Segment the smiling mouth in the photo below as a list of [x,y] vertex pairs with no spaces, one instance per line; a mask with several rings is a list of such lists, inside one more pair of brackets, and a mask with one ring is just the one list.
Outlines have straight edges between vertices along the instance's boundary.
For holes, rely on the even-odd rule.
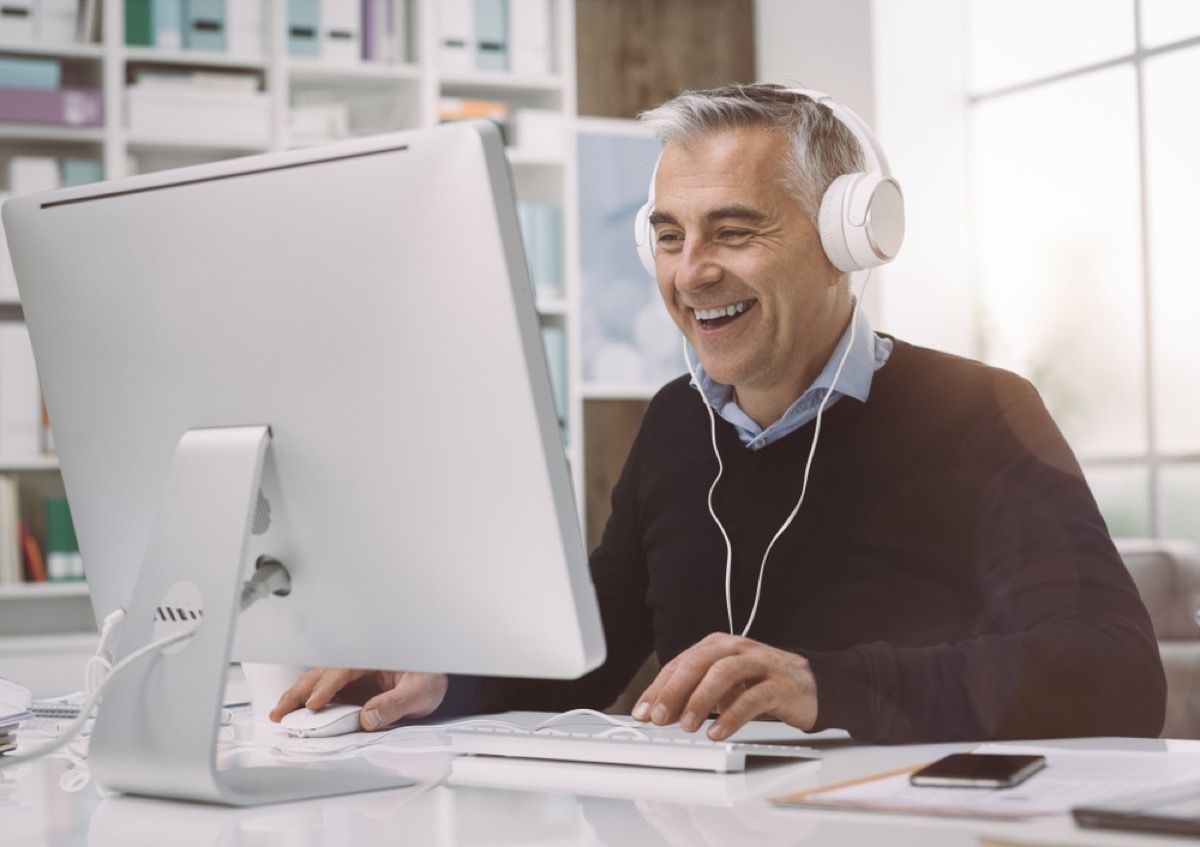
[[693,314],[703,329],[717,329],[736,321],[757,303],[753,298],[718,307],[703,309],[693,309]]

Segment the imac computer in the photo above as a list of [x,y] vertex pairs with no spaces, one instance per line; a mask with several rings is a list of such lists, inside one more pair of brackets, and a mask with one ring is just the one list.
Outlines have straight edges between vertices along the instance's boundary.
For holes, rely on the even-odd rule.
[[[191,638],[129,666],[105,693],[91,741],[91,770],[102,787],[128,793],[247,805],[397,785],[398,775],[284,766],[218,769],[214,761],[226,672],[231,660],[571,679],[600,664],[605,651],[515,210],[514,191],[498,130],[486,122],[463,122],[209,164],[14,198],[3,206],[3,219],[97,620],[125,608],[116,661],[168,632],[175,617],[202,621]],[[290,591],[237,611],[240,589],[260,561],[280,561],[290,576]]]

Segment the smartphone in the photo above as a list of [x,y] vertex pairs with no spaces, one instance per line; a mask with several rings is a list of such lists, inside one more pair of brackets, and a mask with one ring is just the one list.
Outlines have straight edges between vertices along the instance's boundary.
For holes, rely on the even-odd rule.
[[914,772],[910,777],[911,784],[920,786],[1002,788],[1015,786],[1034,774],[1045,766],[1045,757],[1041,755],[960,753],[949,755]]

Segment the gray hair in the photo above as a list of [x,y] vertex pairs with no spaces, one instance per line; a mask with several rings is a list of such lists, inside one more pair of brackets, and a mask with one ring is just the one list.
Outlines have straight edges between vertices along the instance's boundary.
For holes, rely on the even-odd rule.
[[831,183],[840,175],[866,170],[866,161],[861,146],[849,128],[827,107],[798,92],[773,84],[730,85],[706,91],[686,91],[656,108],[642,112],[638,117],[661,143],[687,146],[712,133],[755,127],[786,132],[791,140],[790,155],[783,164],[785,185],[816,225],[821,199]]

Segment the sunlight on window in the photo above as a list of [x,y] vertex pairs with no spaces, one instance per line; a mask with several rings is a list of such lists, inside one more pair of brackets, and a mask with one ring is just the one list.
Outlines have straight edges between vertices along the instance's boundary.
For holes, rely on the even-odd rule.
[[1102,467],[1089,469],[1085,475],[1113,537],[1146,537],[1152,535],[1149,502],[1149,476],[1147,470],[1141,467]]
[[1133,49],[1133,6],[1130,0],[971,0],[968,10],[970,81],[972,91],[981,92],[1045,76],[1130,53]]
[[1163,506],[1164,537],[1188,538],[1200,543],[1200,482],[1200,467],[1191,466],[1171,466],[1164,468],[1161,479],[1160,494]]
[[1145,451],[1142,271],[1140,240],[1135,81],[1132,67],[1123,66],[981,103],[972,111],[973,227],[984,359],[1032,378],[1076,451],[1086,457]]
[[1200,35],[1200,3],[1195,0],[1141,0],[1142,45],[1146,47],[1154,47]]
[[1200,162],[1195,151],[1200,134],[1200,105],[1195,94],[1196,80],[1200,78],[1200,47],[1154,58],[1146,62],[1145,80],[1151,283],[1152,329],[1158,447],[1165,452],[1200,452],[1200,358],[1197,354],[1197,321],[1200,317],[1200,288],[1195,265],[1195,249],[1200,218],[1196,213],[1197,191],[1200,186]]

